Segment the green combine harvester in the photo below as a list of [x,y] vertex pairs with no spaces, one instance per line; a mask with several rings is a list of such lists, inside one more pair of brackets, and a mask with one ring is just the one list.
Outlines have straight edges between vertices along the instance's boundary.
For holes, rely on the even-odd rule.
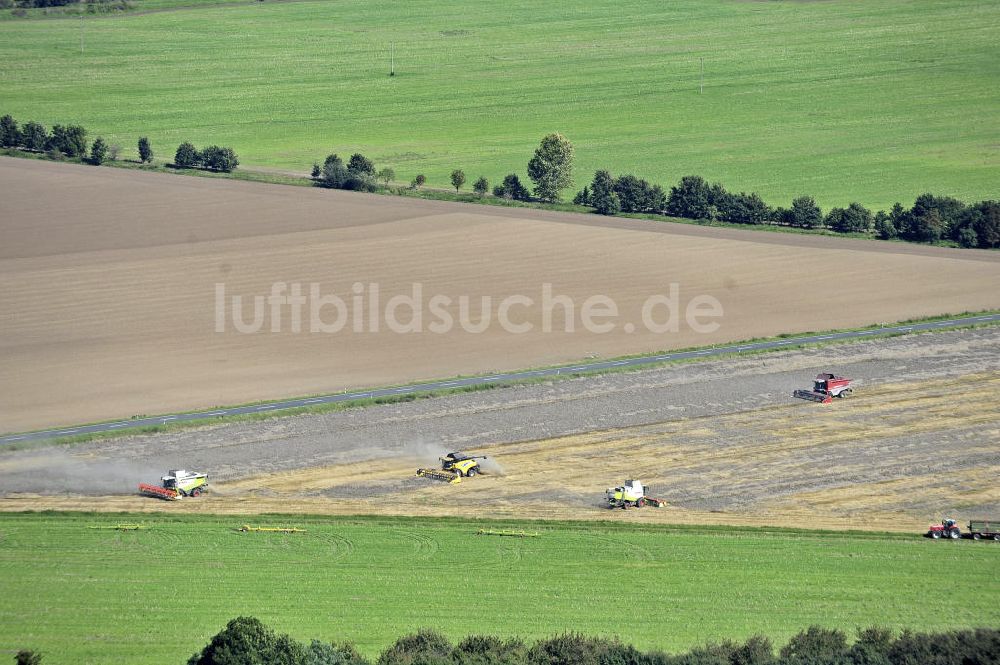
[[197,497],[207,490],[207,474],[182,470],[170,470],[167,474],[161,477],[161,486],[152,485],[143,483],[138,485],[140,494],[168,500],[177,500],[183,497]]

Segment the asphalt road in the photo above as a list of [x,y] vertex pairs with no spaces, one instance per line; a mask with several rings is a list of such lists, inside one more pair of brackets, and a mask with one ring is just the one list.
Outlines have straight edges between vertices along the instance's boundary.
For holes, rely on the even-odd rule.
[[720,346],[696,350],[661,354],[618,360],[602,361],[449,380],[443,380],[390,388],[382,388],[279,401],[256,405],[241,406],[178,414],[173,414],[7,435],[0,438],[0,445],[111,431],[253,413],[267,413],[303,407],[388,396],[395,396],[530,379],[600,371],[624,367],[635,367],[654,364],[666,361],[705,358],[723,355],[781,348],[786,346],[862,338],[875,335],[936,330],[979,323],[1000,322],[1000,314],[990,314],[937,321],[884,327],[876,330],[852,331],[804,336],[787,339]]

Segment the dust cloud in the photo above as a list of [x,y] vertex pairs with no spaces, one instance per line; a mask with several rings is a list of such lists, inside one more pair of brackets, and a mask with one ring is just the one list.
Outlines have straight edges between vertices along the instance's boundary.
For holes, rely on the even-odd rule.
[[138,483],[158,484],[166,469],[153,468],[148,464],[136,461],[87,458],[73,455],[64,450],[47,450],[43,452],[33,452],[7,459],[1,465],[0,493],[29,492],[44,494],[66,493],[96,495],[123,494],[135,494]]

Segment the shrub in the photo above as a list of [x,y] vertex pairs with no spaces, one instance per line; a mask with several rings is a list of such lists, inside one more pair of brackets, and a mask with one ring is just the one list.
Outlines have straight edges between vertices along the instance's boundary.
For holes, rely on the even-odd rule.
[[821,210],[812,197],[806,196],[795,198],[792,203],[790,218],[791,224],[802,228],[814,228],[822,225],[823,219]]
[[174,165],[178,168],[192,168],[198,165],[201,161],[201,157],[194,145],[189,142],[184,142],[177,147],[174,159]]
[[449,657],[452,650],[451,644],[444,636],[437,632],[429,629],[421,629],[415,634],[407,635],[400,638],[388,649],[382,653],[378,661],[378,665],[415,665],[419,663],[426,665],[450,662]]
[[874,222],[874,229],[876,237],[880,239],[887,240],[895,239],[899,233],[889,214],[881,210],[875,215]]
[[522,184],[519,178],[516,174],[511,173],[504,177],[502,184],[495,187],[493,192],[496,196],[514,200],[525,201],[530,200],[530,194],[526,187]]
[[461,169],[453,170],[450,177],[451,183],[455,188],[457,193],[466,182],[466,177],[464,173]]
[[417,189],[425,184],[426,180],[426,176],[423,174],[417,174],[411,182],[411,186],[413,189]]
[[16,121],[9,115],[4,115],[0,120],[0,147],[17,147],[22,145],[22,137]]
[[648,182],[633,175],[629,174],[618,177],[614,182],[614,191],[618,196],[621,212],[641,212],[653,209],[654,200],[652,188]]
[[677,186],[671,187],[670,193],[667,203],[667,213],[673,216],[694,219],[713,219],[717,214],[717,210],[713,211],[715,204],[714,199],[719,197],[720,192],[715,192],[701,176],[684,176]]
[[827,629],[814,625],[792,637],[790,641],[781,649],[780,654],[783,665],[848,665],[846,658],[847,647],[846,638],[843,632],[835,629]]
[[47,150],[56,150],[69,157],[84,157],[87,152],[86,131],[82,126],[68,125],[70,126],[54,125],[51,134],[48,139],[46,146]]
[[237,155],[231,148],[212,145],[205,148],[200,154],[200,161],[204,168],[215,171],[224,172],[230,172],[236,169],[239,163]]
[[590,195],[591,203],[599,214],[609,215],[613,215],[617,213],[621,210],[621,203],[618,195],[615,191],[614,184],[614,180],[609,172],[605,170],[600,170],[595,173],[590,190]]
[[303,665],[370,665],[369,661],[358,653],[352,644],[348,643],[336,644],[328,644],[314,639],[306,649],[306,655]]
[[101,165],[106,160],[108,152],[108,148],[102,137],[98,136],[95,140],[91,148],[90,162],[95,165]]
[[29,650],[19,650],[15,656],[15,665],[40,665],[42,658],[41,653],[36,652]]
[[24,148],[34,151],[43,151],[48,141],[48,133],[44,126],[32,121],[28,121],[23,127],[21,131],[22,144]]
[[225,628],[212,638],[207,646],[188,660],[188,665],[269,665],[300,665],[305,662],[306,649],[287,635],[276,635],[274,631],[254,617],[238,617],[229,622]]
[[516,665],[527,662],[527,649],[521,640],[514,639],[506,641],[494,636],[473,636],[467,637],[458,644],[451,653],[451,658],[455,665]]
[[149,141],[147,137],[141,137],[138,141],[138,151],[141,163],[149,163],[153,161],[154,154]]
[[488,180],[482,176],[477,179],[473,185],[473,190],[478,196],[482,197],[487,193],[489,189],[489,185]]
[[723,196],[717,207],[721,219],[730,223],[747,224],[766,224],[772,219],[773,211],[756,193],[747,194],[742,192],[738,194],[727,194]]
[[951,236],[964,247],[1000,248],[1000,202],[992,201],[983,201],[967,208],[960,213],[952,229]]
[[591,206],[591,199],[589,190],[588,186],[584,186],[584,188],[577,193],[574,197],[572,203],[578,205]]

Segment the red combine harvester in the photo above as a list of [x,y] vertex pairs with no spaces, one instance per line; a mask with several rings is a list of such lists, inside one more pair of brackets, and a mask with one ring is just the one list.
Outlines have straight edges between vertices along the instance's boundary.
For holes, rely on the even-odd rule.
[[847,398],[853,391],[850,386],[851,379],[837,376],[833,374],[824,373],[816,376],[813,391],[801,389],[794,391],[793,396],[799,398],[822,403],[830,403],[835,398]]

